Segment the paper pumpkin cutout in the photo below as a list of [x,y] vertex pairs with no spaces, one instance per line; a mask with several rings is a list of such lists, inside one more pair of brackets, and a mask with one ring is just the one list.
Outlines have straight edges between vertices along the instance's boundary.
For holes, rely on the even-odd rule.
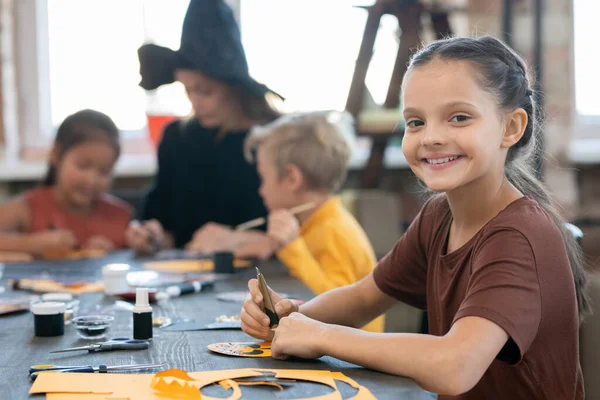
[[208,349],[214,352],[226,355],[244,357],[271,357],[271,342],[263,342],[259,343],[253,342],[242,342],[238,343],[232,342],[226,342],[224,343],[217,343],[208,345]]
[[[330,387],[334,392],[310,398],[314,400],[343,400],[334,380],[340,380],[359,390],[352,400],[371,400],[376,399],[368,389],[364,388],[350,378],[341,373],[322,370],[243,369],[228,370],[196,372],[187,373],[183,371],[173,370],[165,371],[155,375],[147,374],[98,374],[80,373],[40,374],[30,389],[30,394],[45,393],[48,400],[116,400],[181,399],[224,400],[199,393],[201,389],[212,384],[217,383],[224,387],[235,387],[229,381],[234,380],[238,387],[245,384],[249,380],[256,382],[267,381],[279,384],[283,381],[295,380],[322,384]],[[163,383],[158,388],[176,388],[178,385],[170,385],[174,380],[178,380],[178,384],[181,388],[194,387],[194,397],[183,397],[186,393],[181,393],[176,396],[167,394],[155,389],[152,385],[157,385],[161,379]],[[236,400],[242,397],[241,391],[233,393],[238,397],[230,396],[228,400]]]
[[170,369],[155,374],[149,386],[161,395],[168,396],[168,398],[191,400],[194,399],[201,399],[200,389],[189,382],[195,382],[195,379],[190,377],[185,371],[174,369]]
[[[181,259],[177,260],[167,260],[153,261],[144,263],[144,268],[146,269],[163,272],[179,272],[183,273],[190,272],[209,272],[214,270],[214,262],[210,259]],[[234,262],[234,268],[248,268],[252,266],[252,262],[247,260],[237,259]]]

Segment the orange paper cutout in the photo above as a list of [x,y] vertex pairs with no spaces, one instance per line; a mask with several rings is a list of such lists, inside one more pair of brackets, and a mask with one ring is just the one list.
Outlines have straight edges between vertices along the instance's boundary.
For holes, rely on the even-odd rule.
[[[195,260],[185,259],[175,260],[155,261],[144,263],[144,268],[161,272],[208,272],[214,270],[214,262],[210,259],[199,259]],[[252,266],[252,262],[247,260],[237,259],[234,262],[234,268],[247,268]]]
[[[201,398],[200,390],[197,386],[187,383],[196,381],[188,375],[185,371],[176,369],[170,369],[155,374],[150,384],[151,388],[157,391],[159,395],[170,398],[191,400]],[[170,379],[170,383],[166,381]]]
[[231,342],[226,342],[224,343],[218,343],[207,345],[208,349],[214,352],[226,355],[244,357],[271,357],[271,342],[259,342],[255,343],[249,342],[243,342],[239,343]]
[[229,380],[225,380],[218,383],[226,389],[229,389],[230,387],[228,382],[233,382],[237,385],[242,386],[270,386],[278,388],[281,391],[283,391],[283,387],[277,383],[273,381],[247,381]]
[[365,387],[358,384],[357,382],[340,372],[331,372],[333,379],[346,383],[352,387],[358,390],[357,394],[349,400],[376,400],[376,397],[371,393],[369,389]]
[[104,287],[102,282],[87,282],[81,281],[70,284],[66,284],[52,280],[40,279],[21,279],[16,282],[16,287],[20,289],[29,290],[38,293],[68,293],[76,295],[89,292],[99,292],[103,291]]
[[[156,375],[148,374],[100,374],[78,373],[63,373],[61,374],[40,374],[31,388],[30,393],[47,393],[47,400],[118,400],[125,399],[134,400],[165,399],[159,392],[151,388],[151,382]],[[329,371],[307,370],[249,369],[235,369],[229,370],[194,372],[185,374],[194,381],[183,380],[188,385],[196,387],[199,393],[202,388],[211,384],[225,381],[251,377],[259,377],[265,374],[274,375],[278,379],[292,379],[323,384],[332,388],[333,392],[323,395],[311,398],[311,400],[342,400],[342,396],[337,389],[334,378],[347,383],[354,387],[359,386],[359,393],[352,399],[357,400],[370,400],[375,398],[367,391],[361,391],[360,386],[355,382],[341,373],[333,373]],[[199,394],[202,400],[224,400],[208,396]],[[239,386],[245,382],[235,382]]]
[[238,400],[242,398],[242,394],[241,390],[239,386],[235,381],[228,379],[220,382],[219,383],[223,388],[228,389],[232,389],[233,392],[231,396],[225,399],[226,400]]
[[6,263],[13,262],[30,262],[34,260],[33,256],[31,254],[23,252],[4,251],[0,251],[0,262]]

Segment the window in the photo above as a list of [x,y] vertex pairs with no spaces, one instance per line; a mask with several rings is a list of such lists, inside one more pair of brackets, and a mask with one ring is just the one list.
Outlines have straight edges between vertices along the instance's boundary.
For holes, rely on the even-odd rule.
[[[19,102],[19,145],[31,154],[49,147],[56,128],[67,115],[84,108],[94,108],[109,114],[122,130],[126,149],[137,150],[143,141],[148,151],[146,133],[146,111],[150,103],[165,112],[185,116],[191,109],[181,84],[168,85],[149,95],[137,85],[140,79],[137,49],[145,42],[152,42],[175,49],[179,47],[182,22],[190,0],[13,0],[16,10],[16,31]],[[375,0],[259,0],[227,0],[236,10],[241,21],[241,33],[252,75],[286,97],[285,108],[290,111],[322,109],[344,109],[368,12],[355,6],[371,5]],[[393,16],[383,16],[367,78],[367,93],[376,104],[384,101],[397,50],[398,23]]]
[[48,147],[56,128],[67,115],[84,108],[94,108],[111,116],[122,131],[124,140],[146,138],[146,109],[149,101],[159,96],[162,106],[168,105],[168,111],[180,115],[189,114],[190,107],[181,85],[176,84],[160,88],[154,96],[147,96],[144,90],[138,86],[140,78],[137,50],[144,42],[150,41],[176,49],[179,45],[181,26],[189,0],[171,0],[167,2],[159,0],[20,0],[16,2],[19,27],[36,26],[34,31],[18,29],[19,43],[28,43],[33,36],[35,46],[19,46],[19,66],[24,67],[26,73],[22,74],[20,85],[25,108],[21,113],[25,147]]
[[[375,1],[341,0],[267,0],[255,1],[241,0],[240,10],[241,31],[251,73],[257,80],[266,84],[286,97],[285,107],[290,110],[344,109],[367,17],[367,11],[355,6],[371,4]],[[376,103],[381,104],[385,99],[397,52],[398,23],[395,17],[387,15],[382,19],[366,81],[367,88]]]
[[586,0],[574,0],[573,4],[574,20],[574,54],[575,100],[576,136],[583,138],[600,138],[600,102],[597,97],[600,90],[600,78],[598,74],[600,67],[600,60],[597,56],[597,51],[594,38],[596,34],[596,17],[600,12],[600,2],[594,2]]

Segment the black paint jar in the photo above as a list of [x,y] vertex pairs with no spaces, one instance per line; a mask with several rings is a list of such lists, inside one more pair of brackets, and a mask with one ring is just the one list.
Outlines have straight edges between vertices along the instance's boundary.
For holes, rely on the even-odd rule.
[[64,316],[66,308],[65,303],[59,302],[41,302],[31,305],[31,310],[34,315],[34,330],[35,336],[42,337],[60,336],[64,334]]
[[234,257],[233,253],[229,252],[218,252],[213,255],[214,265],[214,273],[221,273],[230,274],[235,272],[234,263]]

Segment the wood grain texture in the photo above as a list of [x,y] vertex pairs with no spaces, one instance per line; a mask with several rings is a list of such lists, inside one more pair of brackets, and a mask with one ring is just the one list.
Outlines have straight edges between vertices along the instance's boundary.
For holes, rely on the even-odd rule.
[[[223,356],[209,352],[207,344],[230,341],[239,342],[253,340],[241,331],[166,332],[155,328],[151,347],[147,350],[129,351],[117,351],[92,354],[77,352],[49,355],[48,351],[87,344],[85,340],[79,339],[73,327],[66,326],[64,336],[49,338],[38,338],[33,335],[33,317],[29,312],[0,318],[0,399],[25,399],[31,383],[28,376],[28,370],[31,365],[45,363],[68,365],[96,365],[100,364],[113,365],[167,361],[170,367],[193,371],[245,368],[320,369],[342,372],[368,388],[380,399],[432,399],[431,395],[420,388],[410,379],[387,375],[373,371],[329,357],[307,361],[303,360],[281,361],[268,358],[244,358]],[[174,318],[207,319],[225,314],[232,315],[239,314],[241,304],[217,301],[216,296],[218,292],[246,290],[248,278],[253,277],[254,268],[230,276],[215,285],[214,290],[180,297],[153,306],[153,315]],[[134,259],[129,252],[120,252],[101,259],[43,262],[7,265],[3,279],[34,278],[47,274],[64,279],[74,280],[84,278],[99,279],[101,267],[107,263],[122,262],[131,264],[134,269],[141,268],[142,259]],[[313,294],[301,283],[287,274],[287,270],[276,262],[262,263],[260,268],[270,286],[295,298],[308,300]],[[315,384],[303,383],[286,388],[283,394],[268,388],[244,388],[244,398],[295,398],[327,394],[329,389]],[[132,314],[127,311],[116,311],[115,321],[107,337],[132,336]],[[115,299],[106,297],[99,292],[80,295],[81,309],[91,312],[113,303]],[[344,384],[340,384],[345,398],[350,397],[354,391]],[[220,389],[212,387],[205,389],[207,394],[225,393]],[[24,292],[6,292],[1,297],[17,297]],[[42,395],[29,398],[44,398]]]

